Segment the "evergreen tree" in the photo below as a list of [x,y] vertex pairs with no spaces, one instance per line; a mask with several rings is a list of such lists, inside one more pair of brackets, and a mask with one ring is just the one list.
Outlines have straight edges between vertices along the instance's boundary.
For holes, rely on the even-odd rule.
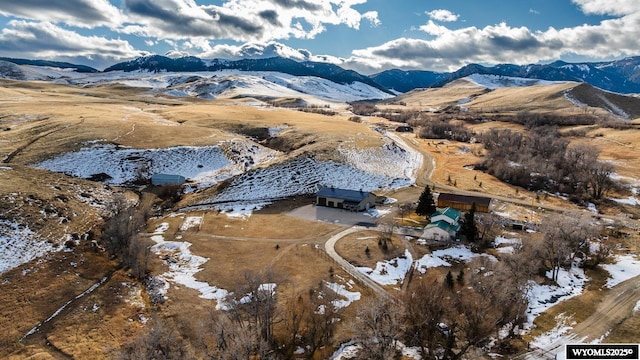
[[426,186],[419,198],[418,203],[416,209],[416,214],[423,216],[429,216],[435,212],[436,208],[432,193],[429,187],[430,186]]
[[449,271],[446,276],[445,279],[445,284],[449,289],[453,289],[454,285],[454,280],[451,271]]
[[457,283],[461,286],[465,285],[464,284],[464,269],[461,269],[456,279]]
[[474,201],[471,208],[464,216],[461,226],[460,231],[460,235],[465,239],[470,242],[475,242],[478,238],[478,229],[475,220],[476,205]]

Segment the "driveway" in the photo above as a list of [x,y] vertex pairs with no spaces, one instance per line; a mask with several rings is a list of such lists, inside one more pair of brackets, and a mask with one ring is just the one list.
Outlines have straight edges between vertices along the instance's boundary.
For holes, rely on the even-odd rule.
[[295,209],[285,214],[290,216],[315,221],[320,221],[345,226],[363,225],[368,226],[375,226],[380,218],[375,218],[366,212],[354,212],[346,210],[330,208],[321,206],[309,205],[305,205],[305,206]]

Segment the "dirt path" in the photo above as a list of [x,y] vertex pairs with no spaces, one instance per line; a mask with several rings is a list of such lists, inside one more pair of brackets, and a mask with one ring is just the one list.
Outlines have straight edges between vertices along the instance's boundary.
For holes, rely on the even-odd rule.
[[56,359],[73,359],[73,356],[64,352],[49,341],[48,336],[49,331],[53,328],[56,321],[61,318],[77,310],[79,301],[99,288],[109,281],[115,272],[122,268],[119,266],[108,273],[99,281],[84,291],[68,301],[47,318],[35,326],[22,337],[19,342],[27,346],[34,346],[41,345],[45,348],[50,350],[46,353]]
[[10,163],[13,159],[27,148],[43,138],[60,131],[68,129],[68,128],[78,126],[84,123],[84,119],[80,119],[82,120],[77,124],[72,124],[62,127],[54,129],[39,135],[25,144],[17,148],[6,156],[2,161],[2,163]]
[[624,320],[633,315],[633,309],[640,299],[640,276],[637,276],[621,283],[612,288],[600,303],[596,311],[588,318],[584,321],[578,324],[566,334],[551,344],[541,349],[537,349],[529,353],[519,356],[518,359],[554,359],[557,354],[564,352],[564,345],[568,343],[589,343],[602,338],[612,329],[621,324]]

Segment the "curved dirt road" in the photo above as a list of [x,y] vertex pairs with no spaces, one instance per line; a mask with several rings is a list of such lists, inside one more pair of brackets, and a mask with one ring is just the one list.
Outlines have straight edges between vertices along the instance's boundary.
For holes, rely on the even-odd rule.
[[564,345],[568,343],[590,343],[600,339],[627,318],[632,316],[634,307],[640,300],[640,276],[638,276],[627,280],[613,287],[600,303],[596,311],[588,318],[584,321],[578,324],[568,333],[549,345],[518,357],[520,359],[554,359],[556,354],[564,353]]

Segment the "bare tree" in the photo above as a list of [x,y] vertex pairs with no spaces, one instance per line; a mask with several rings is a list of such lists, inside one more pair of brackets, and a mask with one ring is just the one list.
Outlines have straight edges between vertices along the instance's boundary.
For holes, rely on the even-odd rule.
[[275,343],[274,334],[274,325],[277,320],[277,301],[275,287],[275,277],[273,273],[269,272],[262,273],[246,272],[244,275],[244,280],[234,293],[233,297],[229,302],[232,306],[232,317],[237,323],[248,327],[249,330],[253,332],[256,339],[255,344],[258,344],[256,351],[264,355],[272,352]]
[[147,327],[145,332],[130,342],[126,343],[117,355],[115,359],[124,360],[168,359],[195,359],[188,345],[176,330],[175,324],[172,321],[158,317],[153,317]]
[[358,359],[385,360],[390,359],[399,359],[401,354],[397,347],[397,341],[402,335],[402,325],[401,312],[395,307],[398,306],[389,300],[373,299],[362,304],[358,311],[354,325],[354,339],[360,346],[357,356]]
[[132,270],[132,274],[138,279],[142,279],[146,277],[150,243],[142,239],[138,238],[139,233],[145,228],[147,220],[150,215],[153,204],[157,198],[153,195],[145,192],[136,207],[128,205],[126,201],[120,197],[114,203],[112,213],[114,214],[105,224],[102,233],[102,240],[108,253],[111,257],[119,259],[124,266]]
[[590,240],[598,236],[600,230],[598,226],[594,225],[590,217],[586,216],[579,217],[559,216],[558,215],[545,218],[541,225],[541,231],[544,236],[542,250],[544,258],[548,261],[552,271],[552,280],[557,281],[559,269],[564,266],[571,266],[571,263],[578,257],[584,259],[589,253]]
[[409,202],[401,204],[398,207],[398,213],[400,216],[402,221],[404,221],[404,218],[413,211],[413,204]]
[[445,336],[443,325],[448,313],[451,311],[451,306],[447,299],[449,293],[444,291],[443,286],[436,281],[428,280],[418,282],[411,292],[406,293],[404,299],[404,304],[403,321],[405,325],[404,338],[408,346],[420,346],[423,359],[437,359],[441,348],[444,346]]
[[614,170],[612,164],[601,161],[597,161],[589,170],[589,175],[587,182],[591,191],[591,197],[596,200],[601,199],[603,195],[607,193],[613,186],[613,182],[610,177]]

